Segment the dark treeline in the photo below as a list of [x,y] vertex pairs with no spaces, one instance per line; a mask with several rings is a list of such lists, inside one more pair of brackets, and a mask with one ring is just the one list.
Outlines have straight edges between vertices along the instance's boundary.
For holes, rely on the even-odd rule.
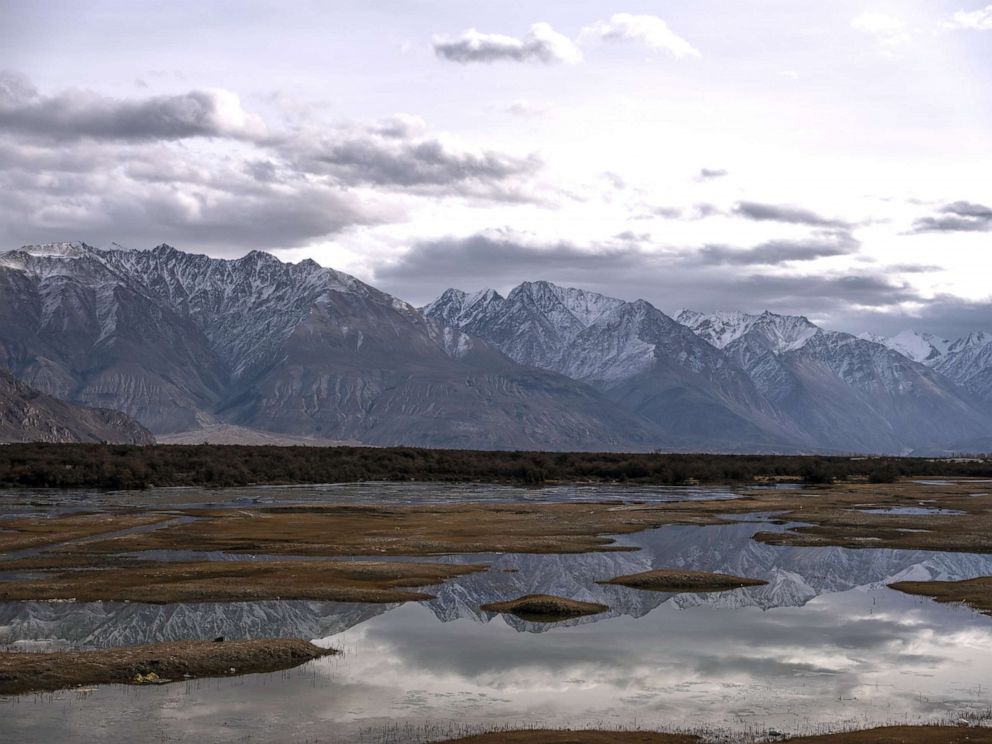
[[0,446],[0,486],[127,489],[157,486],[225,486],[349,482],[366,480],[475,481],[538,485],[549,482],[628,482],[665,485],[693,483],[750,482],[767,478],[795,478],[812,484],[848,478],[866,478],[873,482],[890,482],[901,476],[963,476],[992,477],[991,459],[854,458],[850,457],[679,454],[571,453],[440,450],[409,448],[234,446],[197,445],[143,446],[38,443]]

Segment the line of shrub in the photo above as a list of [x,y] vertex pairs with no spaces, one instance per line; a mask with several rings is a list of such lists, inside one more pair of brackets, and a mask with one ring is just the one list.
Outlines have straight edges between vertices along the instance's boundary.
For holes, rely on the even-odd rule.
[[225,487],[258,484],[290,484],[410,480],[443,482],[470,481],[539,485],[551,482],[626,482],[666,485],[701,483],[752,482],[759,479],[790,478],[810,483],[824,483],[847,478],[864,478],[876,483],[892,481],[901,476],[959,476],[992,477],[992,459],[951,459],[685,454],[577,453],[440,450],[415,448],[236,446],[200,445],[147,446],[37,443],[0,446],[0,486],[127,489],[167,486]]

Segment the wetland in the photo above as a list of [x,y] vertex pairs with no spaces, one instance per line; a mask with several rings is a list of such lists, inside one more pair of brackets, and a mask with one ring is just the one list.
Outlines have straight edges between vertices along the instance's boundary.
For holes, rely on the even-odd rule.
[[[476,484],[376,483],[327,486],[151,489],[138,492],[13,490],[0,493],[0,674],[39,675],[37,668],[82,670],[87,653],[120,660],[118,676],[82,679],[65,690],[37,684],[1,691],[3,731],[18,741],[250,741],[425,742],[496,732],[476,741],[767,741],[897,725],[938,738],[944,730],[923,724],[954,724],[947,738],[897,739],[900,729],[836,741],[958,741],[960,729],[984,737],[992,706],[992,618],[979,612],[992,584],[988,482],[950,477],[926,483],[847,483],[818,487],[675,487],[597,484],[535,488]],[[301,643],[323,651],[272,667],[252,667],[248,658],[220,667],[220,676],[184,671],[169,685],[135,685],[126,656],[150,644],[189,644],[215,653],[240,641]],[[577,615],[497,613],[492,607],[535,595],[585,609]],[[560,728],[600,730],[587,735],[536,732]]]

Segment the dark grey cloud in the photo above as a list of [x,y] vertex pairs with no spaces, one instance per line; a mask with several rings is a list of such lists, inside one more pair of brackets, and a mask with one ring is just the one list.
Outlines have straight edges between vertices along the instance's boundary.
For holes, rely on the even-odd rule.
[[195,90],[179,95],[150,97],[133,100],[108,98],[88,91],[70,90],[47,96],[42,94],[24,77],[9,71],[0,72],[0,131],[12,132],[29,137],[45,137],[60,140],[71,140],[85,138],[128,141],[173,140],[195,137],[257,138],[264,136],[264,128],[260,121],[243,110],[237,96],[230,92],[218,90]]
[[972,301],[948,295],[939,295],[922,302],[910,310],[887,308],[866,308],[846,320],[846,328],[856,333],[870,332],[885,336],[891,336],[908,329],[933,334],[943,338],[954,339],[962,337],[979,330],[992,333],[992,296],[983,301]]
[[396,262],[379,268],[375,274],[377,279],[386,281],[409,280],[412,285],[425,279],[450,284],[464,283],[466,276],[489,276],[495,281],[503,277],[520,276],[521,280],[544,278],[548,271],[558,276],[586,277],[590,271],[601,269],[614,270],[621,266],[632,267],[643,254],[637,249],[628,245],[593,252],[584,250],[567,241],[535,246],[524,243],[510,231],[464,237],[450,237],[420,242]]
[[383,186],[443,186],[471,181],[482,182],[504,181],[513,177],[530,175],[541,167],[540,160],[535,157],[516,157],[492,151],[477,153],[455,150],[434,139],[401,139],[393,136],[387,139],[367,134],[356,134],[337,139],[324,140],[301,152],[294,162],[306,170],[331,174],[349,184],[373,184]]
[[810,210],[790,205],[783,205],[746,201],[741,201],[734,206],[733,213],[744,218],[757,221],[772,221],[816,227],[835,228],[850,228],[851,224],[841,220],[824,217]]
[[[759,265],[740,264],[738,270],[728,272],[726,264],[701,262],[697,250],[648,251],[622,237],[589,251],[570,242],[535,244],[509,231],[458,238],[452,237],[418,243],[396,261],[377,270],[371,280],[384,289],[417,304],[426,304],[452,285],[469,291],[487,286],[503,291],[525,280],[544,279],[630,300],[642,298],[670,313],[686,307],[720,310],[772,311],[814,316],[839,328],[867,308],[892,310],[902,303],[923,301],[908,284],[887,277],[883,266],[873,273],[846,274],[804,273],[781,275],[768,273]],[[764,251],[781,251],[789,246],[758,246]],[[470,277],[479,277],[475,283],[465,284]]]
[[981,232],[992,231],[992,208],[985,205],[963,201],[957,201],[943,206],[938,210],[936,214],[918,219],[913,224],[911,232],[915,233],[938,232]]
[[699,261],[706,264],[720,265],[757,266],[763,265],[770,266],[791,262],[811,261],[819,258],[853,254],[861,245],[848,233],[839,231],[832,233],[822,233],[807,239],[795,240],[775,240],[766,242],[751,248],[742,249],[719,245],[704,246],[696,254]]
[[188,161],[180,158],[168,145],[155,148],[81,143],[57,150],[58,156],[47,157],[33,146],[21,149],[14,143],[0,141],[0,190],[6,195],[0,202],[0,244],[9,247],[27,243],[76,239],[99,245],[114,241],[137,246],[166,242],[207,247],[216,255],[239,255],[249,248],[290,248],[361,225],[367,225],[398,218],[398,209],[379,198],[363,197],[333,184],[302,178],[291,173],[274,174],[273,167],[253,161],[244,164]]
[[903,264],[894,264],[887,267],[888,271],[895,273],[922,274],[944,270],[940,266],[929,264],[901,263]]
[[662,217],[668,219],[680,219],[693,220],[704,219],[711,216],[718,215],[723,213],[721,209],[715,205],[707,203],[697,203],[689,207],[685,208],[670,206],[660,206],[649,208],[647,212],[636,216],[635,219],[649,219],[654,216]]
[[440,36],[434,38],[433,47],[436,55],[442,59],[463,64],[472,63],[514,62],[565,63],[576,63],[582,60],[581,50],[571,40],[555,31],[546,23],[534,23],[524,39],[498,34],[481,33],[474,28],[466,31],[460,36],[455,38]]

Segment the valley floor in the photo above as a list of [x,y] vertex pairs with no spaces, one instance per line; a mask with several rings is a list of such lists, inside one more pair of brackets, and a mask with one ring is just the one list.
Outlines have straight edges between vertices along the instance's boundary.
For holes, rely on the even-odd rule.
[[[634,594],[724,592],[727,597],[742,587],[763,589],[774,579],[695,570],[689,565],[660,565],[643,572],[621,571],[619,558],[641,549],[628,539],[659,528],[677,529],[754,527],[748,543],[802,550],[822,548],[852,552],[888,550],[907,555],[992,555],[992,491],[989,480],[958,478],[876,484],[853,482],[803,488],[740,487],[732,494],[676,493],[660,498],[540,501],[540,490],[527,500],[401,502],[385,498],[369,503],[312,503],[289,491],[287,498],[225,503],[217,491],[203,494],[211,503],[162,503],[126,498],[110,511],[78,509],[38,515],[36,495],[0,522],[0,606],[58,601],[176,606],[180,603],[242,603],[248,608],[292,601],[352,603],[362,607],[428,600],[481,574],[496,586],[509,585],[513,569],[496,568],[500,556],[553,557],[560,572],[584,555],[617,556],[617,568],[585,576],[587,585],[601,585],[621,605]],[[133,680],[150,672],[169,679],[261,672],[292,667],[329,653],[303,640],[190,641],[170,646],[114,646],[96,651],[0,652],[0,695]],[[801,739],[809,744],[867,744],[992,742],[992,729],[908,727]],[[556,744],[679,744],[694,737],[644,733],[589,732],[573,733],[530,731],[493,733],[459,740],[462,744],[505,742]],[[992,575],[960,581],[897,582],[891,588],[989,611],[992,606]],[[617,615],[610,606],[579,601],[587,597],[541,595],[520,597],[518,592],[470,609],[481,618],[538,600],[570,617]]]

